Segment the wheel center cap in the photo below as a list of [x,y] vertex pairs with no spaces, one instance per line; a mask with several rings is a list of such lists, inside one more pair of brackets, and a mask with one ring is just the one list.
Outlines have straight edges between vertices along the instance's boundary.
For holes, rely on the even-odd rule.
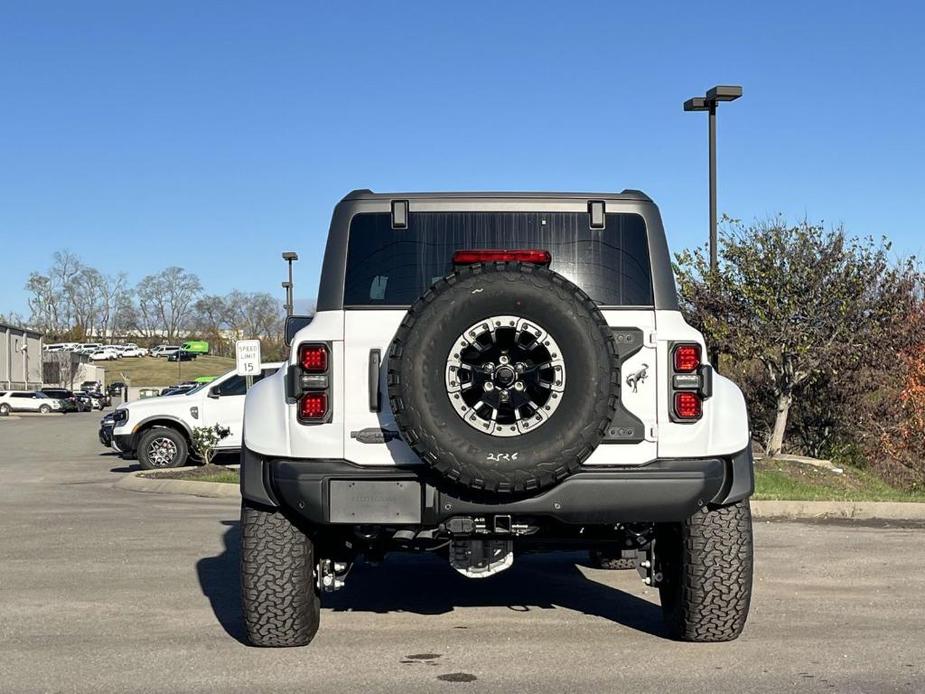
[[501,366],[495,371],[494,378],[495,383],[499,386],[504,387],[510,386],[516,379],[516,374],[513,368],[509,366]]

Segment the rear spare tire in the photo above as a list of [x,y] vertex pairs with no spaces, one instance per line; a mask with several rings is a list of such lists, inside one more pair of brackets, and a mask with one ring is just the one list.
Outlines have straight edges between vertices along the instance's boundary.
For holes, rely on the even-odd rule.
[[592,300],[578,287],[546,267],[517,263],[489,263],[466,266],[438,282],[410,308],[394,338],[388,364],[390,404],[403,437],[425,463],[454,484],[472,490],[498,494],[533,492],[550,487],[575,471],[600,443],[612,418],[619,393],[619,362],[610,327]]

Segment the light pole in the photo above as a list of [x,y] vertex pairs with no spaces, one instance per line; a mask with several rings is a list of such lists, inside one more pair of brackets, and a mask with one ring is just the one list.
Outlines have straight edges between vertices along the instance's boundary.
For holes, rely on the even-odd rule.
[[709,234],[710,266],[711,273],[715,273],[718,266],[717,247],[716,156],[716,111],[718,103],[722,101],[732,101],[742,96],[742,87],[735,85],[718,85],[707,91],[704,97],[696,97],[686,100],[683,105],[684,111],[708,111],[709,153],[709,196],[710,230]]
[[283,283],[283,286],[286,290],[286,298],[287,296],[286,307],[287,317],[293,315],[293,288],[292,265],[293,262],[298,260],[298,255],[294,251],[282,252],[282,259],[288,263],[288,282]]
[[292,315],[291,294],[292,284],[288,281],[283,281],[281,284],[282,288],[284,288],[286,295],[286,303],[284,304],[284,308],[286,311],[286,315],[288,316]]

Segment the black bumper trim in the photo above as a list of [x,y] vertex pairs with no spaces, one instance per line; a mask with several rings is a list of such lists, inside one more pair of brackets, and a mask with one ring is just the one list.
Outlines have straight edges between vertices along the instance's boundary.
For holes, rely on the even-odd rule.
[[728,470],[728,486],[725,496],[714,503],[718,505],[727,505],[751,496],[754,492],[755,486],[753,454],[750,446],[727,460]]
[[548,491],[526,498],[491,500],[461,498],[455,490],[434,479],[425,466],[375,468],[359,466],[344,460],[268,459],[246,450],[242,451],[241,488],[243,498],[267,506],[284,506],[310,523],[324,525],[331,523],[329,487],[331,480],[377,481],[410,481],[419,483],[421,492],[421,525],[434,526],[453,516],[505,514],[524,517],[547,517],[568,524],[607,524],[623,522],[673,522],[683,520],[705,505],[724,505],[749,496],[754,486],[750,449],[727,458],[657,460],[644,466],[624,467],[584,468]]
[[101,444],[105,447],[110,447],[113,439],[112,427],[105,427],[101,426],[98,433],[99,440]]
[[116,435],[112,434],[111,439],[116,445],[118,447],[119,451],[125,454],[134,454],[136,447],[136,434],[128,434]]

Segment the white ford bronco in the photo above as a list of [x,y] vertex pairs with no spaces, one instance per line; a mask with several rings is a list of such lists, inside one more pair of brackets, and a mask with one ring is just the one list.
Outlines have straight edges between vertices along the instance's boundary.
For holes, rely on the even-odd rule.
[[452,567],[472,579],[506,570],[520,552],[585,547],[610,564],[632,558],[646,584],[659,588],[667,632],[690,642],[736,639],[746,622],[752,584],[752,541],[749,499],[754,483],[748,416],[740,389],[710,367],[701,334],[683,321],[658,208],[645,194],[475,193],[377,194],[364,190],[348,194],[334,211],[323,262],[316,314],[291,336],[288,365],[253,386],[246,396],[241,470],[243,607],[250,642],[265,647],[309,644],[319,625],[321,593],[342,587],[352,564],[362,557],[374,561],[391,551],[431,551],[446,557]]

